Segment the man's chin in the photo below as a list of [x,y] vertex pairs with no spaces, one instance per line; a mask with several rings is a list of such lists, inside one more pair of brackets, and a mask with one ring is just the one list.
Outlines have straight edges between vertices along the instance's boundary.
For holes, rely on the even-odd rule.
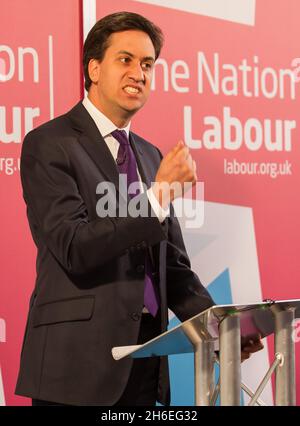
[[133,103],[127,104],[129,103],[121,105],[122,110],[128,114],[130,114],[132,115],[139,111],[143,106],[145,104],[139,103],[141,102],[137,102]]

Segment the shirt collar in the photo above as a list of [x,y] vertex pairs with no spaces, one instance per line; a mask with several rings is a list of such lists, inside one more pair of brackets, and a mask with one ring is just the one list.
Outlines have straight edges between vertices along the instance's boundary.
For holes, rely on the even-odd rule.
[[[119,128],[115,127],[117,126],[108,118],[93,104],[87,96],[83,99],[82,103],[91,116],[95,123],[98,129],[103,137],[104,138],[109,135],[115,130]],[[125,130],[126,134],[129,139],[129,133],[131,122],[129,122],[129,124],[125,127],[123,129],[119,129],[120,130]]]

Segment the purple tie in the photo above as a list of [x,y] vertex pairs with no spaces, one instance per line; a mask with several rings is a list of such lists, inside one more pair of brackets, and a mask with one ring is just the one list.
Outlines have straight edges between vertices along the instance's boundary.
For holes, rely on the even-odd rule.
[[[129,143],[126,132],[123,130],[114,130],[111,134],[120,144],[118,151],[117,160],[116,160],[118,168],[120,174],[127,174],[127,189],[132,182],[139,182],[137,171],[137,165],[134,153]],[[144,299],[144,304],[150,313],[155,317],[157,313],[159,305],[159,297],[157,289],[154,283],[152,271],[152,267],[148,252],[145,259],[145,276]],[[129,197],[133,197],[135,195],[129,194]],[[136,194],[137,196],[140,191],[138,190]]]

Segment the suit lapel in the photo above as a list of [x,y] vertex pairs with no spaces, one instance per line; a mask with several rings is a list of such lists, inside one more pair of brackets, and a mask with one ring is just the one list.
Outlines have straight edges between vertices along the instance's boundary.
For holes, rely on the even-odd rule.
[[118,192],[119,190],[119,173],[115,162],[105,141],[93,120],[80,101],[69,113],[72,122],[72,126],[75,130],[80,131],[79,142],[106,178],[115,185]]
[[151,165],[149,161],[147,161],[147,155],[145,155],[139,146],[138,142],[137,142],[135,137],[130,131],[130,143],[132,148],[134,152],[138,167],[142,182],[146,184],[146,185],[148,189],[151,185],[152,181],[154,181],[153,170],[151,169]]

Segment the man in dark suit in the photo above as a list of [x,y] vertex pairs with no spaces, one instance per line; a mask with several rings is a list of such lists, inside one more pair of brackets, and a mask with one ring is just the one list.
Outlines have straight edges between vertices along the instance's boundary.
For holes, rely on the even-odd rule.
[[[41,126],[28,134],[24,140],[21,162],[21,176],[29,223],[33,238],[38,250],[36,283],[30,302],[16,393],[33,398],[33,405],[153,405],[157,399],[164,404],[170,403],[167,361],[166,357],[114,362],[111,353],[112,347],[142,343],[166,330],[168,323],[168,306],[182,321],[213,305],[213,300],[191,269],[178,222],[174,215],[171,201],[184,193],[184,182],[196,183],[196,167],[187,148],[181,141],[163,159],[157,148],[129,130],[131,118],[145,103],[149,95],[153,68],[162,46],[162,33],[155,25],[140,15],[123,12],[108,16],[97,22],[89,34],[84,46],[84,61],[85,84],[88,96],[68,113]],[[133,199],[148,210],[146,215],[104,215],[100,195],[107,196],[98,189],[105,181],[115,185],[117,198],[117,213]],[[130,184],[136,179],[140,186],[135,198],[123,201],[120,174],[130,177]],[[168,185],[177,182],[177,190],[168,191]]]

